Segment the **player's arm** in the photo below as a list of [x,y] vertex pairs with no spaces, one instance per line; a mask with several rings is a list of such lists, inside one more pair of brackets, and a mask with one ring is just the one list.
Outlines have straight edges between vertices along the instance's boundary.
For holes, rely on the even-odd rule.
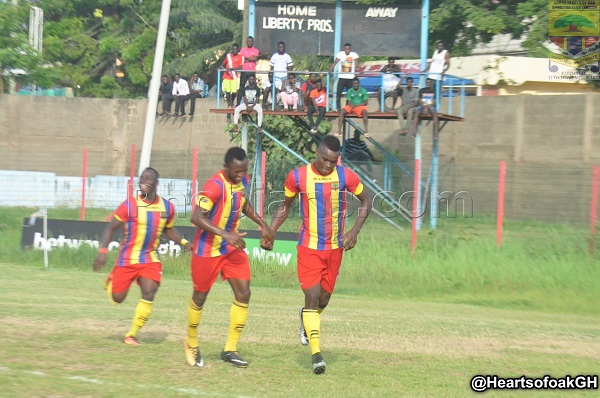
[[263,218],[258,215],[249,201],[246,201],[243,210],[242,208],[243,213],[253,221],[260,227],[261,235],[261,240],[260,244],[263,249],[271,250],[273,248],[274,234],[270,227],[266,223]]
[[93,266],[93,270],[96,272],[105,266],[107,258],[107,251],[109,243],[112,241],[112,237],[115,231],[122,227],[123,222],[115,217],[113,217],[112,221],[106,226],[104,230],[101,238],[101,242],[100,251],[94,261]]
[[356,195],[360,202],[360,206],[358,209],[358,213],[356,221],[353,227],[345,234],[343,239],[344,245],[344,251],[350,250],[355,247],[357,241],[357,237],[362,227],[369,215],[372,208],[371,200],[369,196],[364,189],[360,194]]
[[176,228],[172,227],[173,228],[164,228],[163,232],[169,239],[177,243],[182,246],[188,251],[193,251],[194,248],[192,243],[184,239],[180,233]]
[[270,228],[275,234],[277,231],[289,215],[290,209],[295,197],[296,196],[290,196],[292,197],[286,195],[283,202],[278,206],[273,215],[271,222]]
[[191,222],[198,227],[207,232],[220,236],[227,241],[227,243],[239,249],[245,249],[245,242],[242,237],[246,235],[246,233],[229,232],[222,229],[213,224],[210,220],[210,210],[205,209],[200,206],[196,206],[192,215]]
[[337,58],[337,55],[334,60],[334,62],[330,69],[330,73],[332,73],[335,67],[338,63],[339,61],[340,63],[340,58]]

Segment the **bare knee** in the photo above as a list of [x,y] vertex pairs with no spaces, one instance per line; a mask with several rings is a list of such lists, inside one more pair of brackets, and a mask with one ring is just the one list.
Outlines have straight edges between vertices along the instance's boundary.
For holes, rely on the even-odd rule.
[[249,288],[243,290],[234,292],[234,296],[236,301],[240,303],[247,304],[249,303],[251,295],[251,292]]
[[192,300],[196,306],[200,308],[203,307],[209,292],[204,292],[194,291],[192,296]]

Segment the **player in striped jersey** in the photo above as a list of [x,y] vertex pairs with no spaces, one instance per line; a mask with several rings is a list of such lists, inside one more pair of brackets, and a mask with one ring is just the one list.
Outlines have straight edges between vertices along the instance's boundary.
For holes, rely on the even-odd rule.
[[162,266],[157,251],[160,240],[163,233],[170,239],[191,251],[193,247],[174,227],[175,208],[172,203],[156,194],[159,174],[154,168],[146,168],[141,174],[139,182],[140,195],[135,198],[130,198],[123,202],[114,213],[113,220],[107,225],[102,236],[102,245],[92,267],[97,271],[105,265],[109,244],[115,231],[123,226],[124,231],[119,253],[114,268],[105,281],[105,285],[111,299],[115,303],[121,303],[126,297],[130,286],[135,279],[141,288],[142,297],[136,307],[131,328],[125,336],[123,342],[130,345],[139,345],[136,336],[149,317],[152,310],[153,302],[161,280],[162,272]]
[[188,304],[188,330],[184,345],[187,363],[191,366],[203,366],[203,360],[198,346],[197,329],[202,316],[203,306],[210,291],[220,272],[222,280],[228,280],[234,294],[234,299],[230,311],[230,324],[228,337],[220,359],[237,367],[248,367],[248,362],[242,359],[237,351],[237,345],[247,319],[250,294],[250,271],[249,260],[245,250],[244,233],[238,232],[241,215],[245,215],[259,225],[261,232],[261,246],[272,248],[274,235],[266,223],[254,210],[246,196],[248,187],[248,161],[245,151],[237,146],[227,150],[223,169],[215,174],[205,184],[197,199],[197,205],[192,216],[192,223],[198,227],[194,242],[194,253],[192,257],[191,269],[194,292]]
[[[322,141],[317,150],[317,159],[312,164],[295,169],[288,174],[285,184],[285,197],[273,216],[270,229],[276,232],[288,216],[295,197],[299,195],[302,224],[299,236],[297,263],[298,278],[305,297],[305,305],[300,311],[300,337],[302,345],[310,345],[313,371],[316,375],[325,372],[326,366],[322,356],[319,343],[320,327],[320,315],[328,304],[333,292],[341,263],[343,251],[349,250],[355,247],[360,230],[371,210],[371,201],[357,175],[348,168],[337,165],[341,147],[339,139],[328,134]],[[360,201],[356,222],[349,231],[345,233],[345,221],[347,216],[346,192],[354,193]]]

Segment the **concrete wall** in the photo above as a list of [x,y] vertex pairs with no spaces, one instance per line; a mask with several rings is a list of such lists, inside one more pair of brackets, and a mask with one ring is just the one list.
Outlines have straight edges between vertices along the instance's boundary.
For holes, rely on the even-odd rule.
[[[521,95],[494,97],[467,97],[465,103],[465,123],[450,122],[443,129],[440,137],[440,190],[458,191],[466,190],[474,194],[475,212],[493,213],[496,200],[498,168],[499,161],[508,161],[507,188],[507,215],[518,217],[530,215],[549,220],[585,220],[588,215],[592,164],[600,164],[600,93],[588,93],[580,95],[560,96]],[[147,100],[120,100],[0,95],[0,170],[46,171],[62,176],[81,176],[82,148],[89,149],[88,175],[128,175],[131,144],[137,144],[139,158],[145,120]],[[169,178],[187,178],[191,173],[191,149],[197,146],[199,153],[198,179],[201,183],[221,166],[224,151],[230,146],[228,133],[223,133],[228,121],[224,115],[211,114],[208,110],[217,106],[214,99],[198,99],[196,116],[183,118],[157,117],[151,163]],[[412,168],[414,152],[414,139],[399,136],[400,124],[397,120],[370,120],[370,130],[373,137],[396,153]],[[423,173],[428,172],[431,149],[431,127],[423,129]],[[401,189],[411,189],[411,182],[402,181]],[[457,100],[453,113],[459,114],[459,104]],[[371,110],[376,110],[376,99],[370,103]]]

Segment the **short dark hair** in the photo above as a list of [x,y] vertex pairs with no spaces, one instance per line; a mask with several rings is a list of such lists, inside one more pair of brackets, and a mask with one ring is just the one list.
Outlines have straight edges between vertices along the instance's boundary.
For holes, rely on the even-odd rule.
[[226,165],[231,165],[234,159],[238,160],[239,161],[243,161],[247,159],[247,156],[245,150],[240,147],[233,147],[229,148],[225,155],[224,161]]
[[253,39],[254,41],[254,37],[252,36],[248,36],[247,39]]
[[232,49],[234,47],[239,48],[239,44],[235,43],[232,45]]
[[413,77],[407,77],[406,81],[408,82],[410,79],[410,81],[414,81]]
[[181,74],[179,73],[175,73],[174,77],[175,75],[175,77],[180,76],[181,78]]
[[351,44],[350,43],[346,43],[345,42],[344,47],[348,46],[351,47]]
[[142,171],[142,175],[145,171],[149,171],[155,174],[155,178],[157,181],[159,177],[159,174],[157,170],[151,167],[147,167]]
[[433,81],[433,79],[431,78],[426,78],[425,83],[426,81],[426,83],[431,81],[432,83]]
[[278,47],[281,43],[282,44],[285,46],[285,42],[281,41],[279,41],[278,43]]
[[165,74],[161,77],[166,78],[164,77],[168,78],[170,77],[166,74]]
[[256,73],[254,72],[250,73],[247,73],[247,78],[253,77],[256,78]]
[[354,77],[352,80],[352,82],[356,81],[360,83],[360,79],[358,77]]
[[392,57],[388,57],[388,61],[394,61],[397,59],[395,57],[391,56]]
[[321,142],[320,145],[334,152],[339,152],[341,148],[341,144],[339,139],[336,137],[332,135],[326,135]]
[[322,83],[322,82],[321,78],[319,78],[315,81],[315,85],[317,83]]

